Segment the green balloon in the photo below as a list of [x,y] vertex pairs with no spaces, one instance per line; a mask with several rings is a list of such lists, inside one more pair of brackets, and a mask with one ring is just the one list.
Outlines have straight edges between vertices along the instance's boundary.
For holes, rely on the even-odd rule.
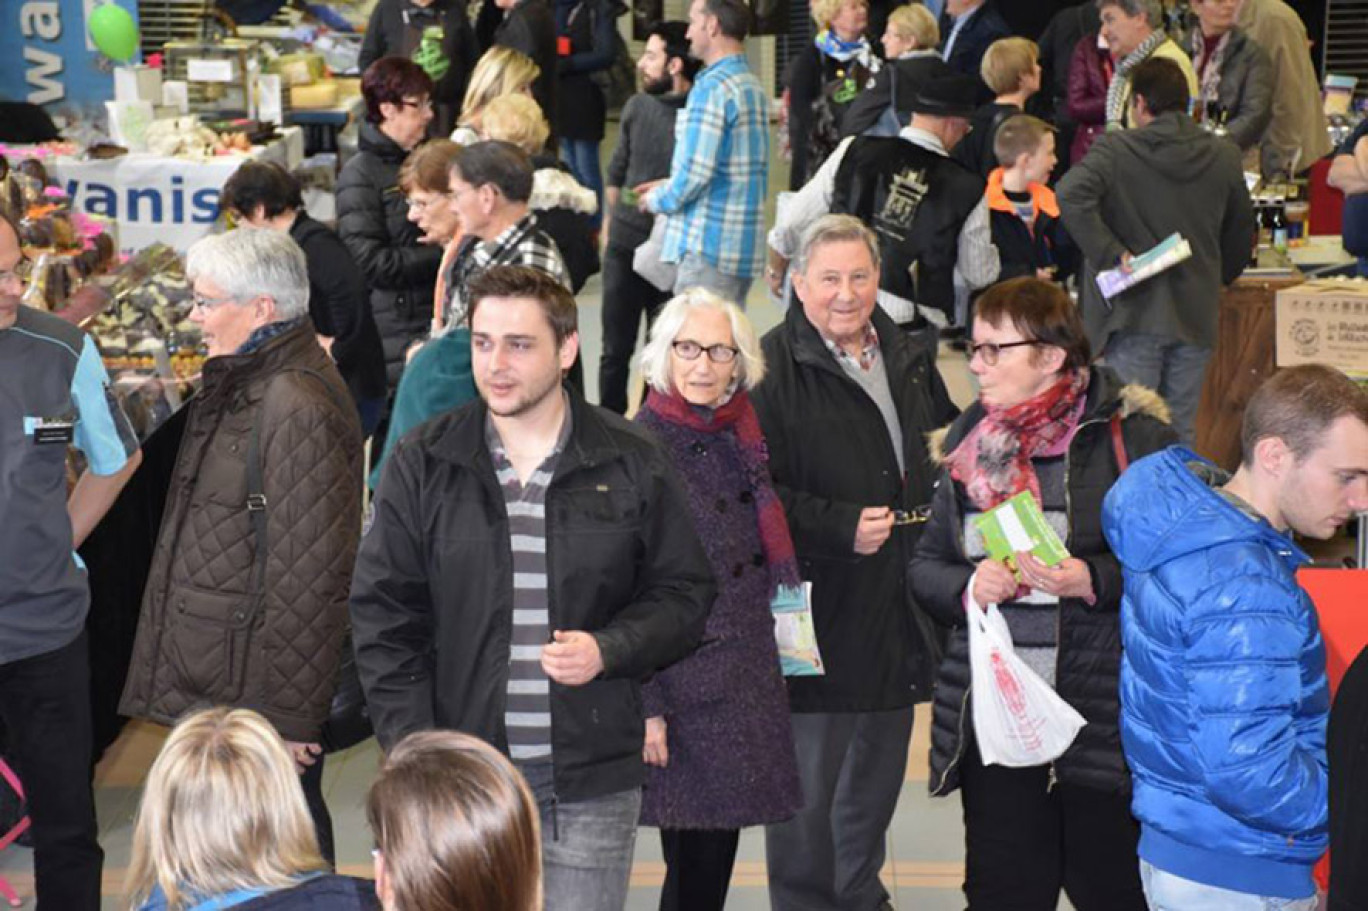
[[130,12],[113,3],[104,3],[94,9],[89,18],[88,25],[89,32],[96,46],[111,59],[122,62],[129,60],[136,54],[138,47],[138,31]]

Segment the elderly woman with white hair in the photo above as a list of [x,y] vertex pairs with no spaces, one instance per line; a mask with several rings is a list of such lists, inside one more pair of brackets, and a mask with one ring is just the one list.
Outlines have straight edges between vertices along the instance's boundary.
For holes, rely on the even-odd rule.
[[696,287],[666,303],[638,360],[650,389],[636,420],[656,434],[684,479],[692,517],[720,587],[701,646],[694,654],[659,673],[643,688],[648,774],[642,805],[641,823],[659,827],[667,870],[659,908],[704,911],[723,908],[741,828],[789,818],[802,803],[784,683],[781,676],[770,605],[777,593],[793,593],[800,584],[797,562],[784,511],[769,479],[765,443],[747,392],[764,376],[764,361],[753,329],[738,306]]
[[304,253],[287,234],[264,229],[241,229],[202,239],[189,249],[186,272],[194,293],[190,319],[200,327],[209,351],[200,392],[189,403],[143,603],[120,713],[170,725],[191,709],[208,704],[250,708],[262,714],[288,743],[298,765],[325,859],[331,859],[331,825],[321,791],[321,730],[335,692],[346,631],[348,592],[361,527],[361,432],[357,412],[334,364],[318,343],[307,313],[309,289]]

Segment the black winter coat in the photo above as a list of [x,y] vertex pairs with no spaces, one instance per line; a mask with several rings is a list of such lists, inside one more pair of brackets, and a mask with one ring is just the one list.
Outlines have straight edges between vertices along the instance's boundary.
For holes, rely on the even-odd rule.
[[[1088,721],[1068,751],[1054,764],[1058,780],[1114,793],[1129,793],[1130,782],[1120,743],[1118,682],[1121,654],[1119,610],[1122,592],[1122,571],[1102,534],[1102,500],[1119,474],[1110,421],[1119,415],[1128,462],[1169,446],[1177,438],[1167,423],[1167,408],[1155,393],[1138,386],[1124,386],[1109,368],[1094,367],[1080,426],[1068,448],[1065,465],[1069,531],[1066,549],[1089,566],[1097,603],[1068,598],[1060,599],[1056,691]],[[935,688],[929,789],[934,796],[948,795],[959,786],[958,766],[972,736],[967,628],[964,622],[963,594],[975,568],[964,556],[963,519],[967,498],[962,486],[943,472],[935,494],[932,514],[908,568],[909,584],[920,605],[950,632]],[[986,413],[977,401],[948,430],[936,455],[953,450]]]
[[474,32],[468,19],[465,0],[435,0],[426,10],[409,0],[379,0],[373,8],[358,60],[359,69],[363,72],[374,61],[385,56],[410,57],[421,41],[423,27],[438,24],[443,30],[443,51],[450,65],[448,70],[435,84],[432,99],[436,113],[430,135],[447,135],[453,128],[462,103],[469,77],[480,55]]
[[384,352],[372,313],[366,281],[353,256],[334,231],[301,211],[291,227],[289,234],[305,253],[310,287],[309,310],[312,323],[318,333],[332,338],[331,356],[354,399],[377,399],[386,396],[386,378]]
[[398,185],[398,171],[407,153],[374,125],[366,122],[361,129],[358,153],[345,164],[337,183],[338,232],[360,268],[370,288],[371,311],[383,344],[389,390],[392,395],[403,369],[405,352],[412,342],[426,336],[430,328],[435,284],[442,253],[439,246],[419,244],[419,229],[408,220],[406,200]]
[[782,322],[762,339],[768,372],[751,396],[767,441],[775,489],[784,504],[804,580],[812,583],[813,616],[826,676],[788,678],[791,708],[796,712],[863,712],[895,709],[928,699],[939,652],[934,628],[913,604],[905,585],[905,567],[917,540],[917,525],[895,527],[889,541],[874,555],[860,556],[853,549],[857,523],[863,508],[882,506],[910,509],[930,502],[933,472],[927,453],[924,434],[956,415],[930,351],[918,346],[877,307],[872,316],[902,429],[907,478],[901,478],[884,420],[872,399],[843,371],[796,301]]
[[[580,801],[641,785],[644,719],[638,681],[690,653],[700,639],[717,590],[707,557],[694,529],[685,493],[669,458],[648,432],[571,394],[572,431],[545,496],[550,627],[591,632],[598,642],[605,668],[597,679],[578,687],[550,683],[555,789],[561,800]],[[387,750],[411,731],[439,728],[462,730],[507,750],[504,710],[512,628],[513,574],[506,507],[485,439],[487,408],[478,400],[420,426],[401,440],[388,459],[375,495],[373,524],[364,537],[354,573],[351,608],[358,669],[380,744]]]
[[1329,832],[1332,857],[1328,911],[1365,911],[1368,907],[1368,833],[1368,649],[1363,649],[1352,663],[1339,683],[1331,709],[1326,745],[1329,768]]

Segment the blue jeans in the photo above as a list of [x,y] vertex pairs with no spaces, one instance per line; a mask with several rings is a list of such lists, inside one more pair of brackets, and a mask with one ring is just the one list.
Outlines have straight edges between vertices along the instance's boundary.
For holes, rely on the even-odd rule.
[[1116,332],[1108,340],[1105,351],[1105,362],[1117,372],[1125,382],[1141,385],[1158,392],[1167,403],[1171,412],[1171,424],[1184,445],[1191,446],[1194,441],[1194,426],[1207,366],[1211,356],[1211,349],[1183,343],[1169,337],[1131,332]]
[[697,253],[686,253],[679,264],[674,289],[676,295],[691,287],[702,287],[727,300],[735,303],[744,310],[746,305],[746,297],[753,279],[729,274],[721,271]]
[[1141,859],[1140,864],[1141,879],[1150,911],[1316,911],[1318,900],[1314,895],[1304,899],[1293,899],[1259,896],[1198,883],[1163,871]]
[[518,763],[537,802],[540,813],[545,911],[622,911],[626,904],[641,800],[641,789],[636,788],[574,803],[555,800],[551,763]]
[[598,207],[592,220],[595,230],[600,229],[602,222],[604,189],[600,163],[600,145],[597,141],[562,138],[560,142],[561,157],[577,181],[585,187],[593,191],[598,202]]

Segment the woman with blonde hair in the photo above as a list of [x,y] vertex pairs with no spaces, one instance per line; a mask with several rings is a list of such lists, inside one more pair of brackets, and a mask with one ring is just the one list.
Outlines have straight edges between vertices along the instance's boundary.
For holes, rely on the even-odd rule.
[[794,57],[789,69],[787,84],[789,99],[788,132],[792,160],[790,190],[799,190],[834,150],[842,134],[844,116],[852,104],[880,70],[883,64],[864,34],[868,21],[868,0],[811,0],[811,14],[818,28],[815,38]]
[[496,98],[508,95],[525,95],[531,99],[532,86],[540,74],[540,67],[527,55],[506,46],[490,47],[477,63],[468,84],[457,125],[450,138],[461,145],[468,145],[479,141],[482,128],[482,116],[487,105]]
[[940,31],[934,16],[920,3],[902,5],[891,12],[881,39],[886,65],[876,76],[872,84],[858,95],[847,110],[842,122],[842,136],[863,135],[893,136],[910,122],[912,101],[925,83],[953,73],[939,54]]
[[524,780],[508,759],[480,739],[460,732],[435,730],[411,733],[390,752],[368,794],[367,815],[377,847],[374,853],[377,892],[386,911],[538,911],[542,907],[541,856],[538,809]]
[[126,886],[130,909],[141,911],[206,911],[229,908],[281,911],[357,911],[376,908],[369,882],[331,874],[320,855],[313,825],[290,753],[268,720],[247,709],[214,708],[191,714],[175,726],[151,768],[136,820]]
[[683,479],[691,516],[720,588],[708,617],[703,648],[655,675],[641,690],[646,727],[643,757],[649,768],[641,811],[641,824],[659,827],[667,872],[660,899],[660,911],[720,911],[724,906],[741,828],[784,821],[802,804],[786,689],[781,674],[770,605],[776,597],[794,597],[802,583],[785,513],[769,475],[767,450],[748,392],[764,377],[765,363],[754,330],[739,307],[703,289],[692,287],[665,304],[638,361],[649,388],[636,420],[656,435]]

